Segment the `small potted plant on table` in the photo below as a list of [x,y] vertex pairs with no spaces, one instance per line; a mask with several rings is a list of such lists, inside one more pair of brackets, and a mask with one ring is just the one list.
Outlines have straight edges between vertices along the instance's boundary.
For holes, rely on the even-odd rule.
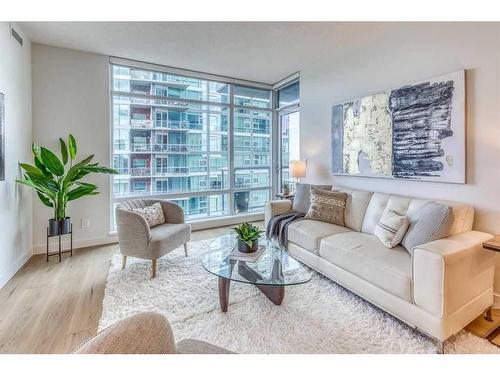
[[[94,155],[89,156],[79,162],[73,164],[76,158],[77,146],[75,138],[69,134],[68,144],[60,138],[60,150],[62,160],[47,148],[39,146],[33,143],[32,150],[34,157],[34,165],[20,163],[20,167],[24,170],[24,179],[16,180],[20,184],[27,185],[35,190],[41,202],[54,210],[54,217],[49,220],[48,236],[52,236],[69,233],[71,227],[70,218],[66,216],[66,207],[68,202],[85,196],[98,194],[97,186],[93,184],[82,182],[82,178],[92,173],[117,174],[115,170],[101,166],[97,163],[91,163]],[[69,160],[69,169],[64,170]]]
[[258,240],[261,236],[263,232],[258,226],[248,223],[242,223],[234,229],[237,234],[237,248],[239,252],[246,253],[250,253],[255,252],[258,248]]

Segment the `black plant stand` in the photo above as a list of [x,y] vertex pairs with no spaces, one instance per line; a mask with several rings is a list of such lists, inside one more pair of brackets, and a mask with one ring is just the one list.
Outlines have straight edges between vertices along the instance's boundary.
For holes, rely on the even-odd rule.
[[[72,230],[72,222],[70,225],[70,231],[69,233],[54,235],[49,235],[49,229],[47,226],[47,237],[46,241],[47,245],[46,260],[48,263],[50,255],[51,256],[59,256],[59,262],[61,262],[61,255],[66,253],[70,253],[70,256],[72,256],[73,245]],[[58,251],[49,253],[49,238],[52,237],[58,237]],[[68,250],[61,250],[61,236],[67,235],[69,234],[70,236],[70,249]]]

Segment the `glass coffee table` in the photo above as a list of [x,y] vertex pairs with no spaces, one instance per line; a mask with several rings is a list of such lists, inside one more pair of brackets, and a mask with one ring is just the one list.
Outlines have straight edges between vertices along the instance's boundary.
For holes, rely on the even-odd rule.
[[227,312],[229,301],[229,294],[231,281],[255,285],[268,299],[276,305],[280,305],[284,298],[286,286],[296,285],[306,283],[311,280],[311,275],[300,262],[293,258],[285,251],[274,245],[269,241],[260,240],[260,244],[267,247],[256,262],[244,261],[231,259],[229,256],[236,242],[236,235],[227,235],[218,238],[211,242],[209,251],[202,261],[203,267],[209,272],[218,277],[218,286],[220,306],[223,312]]

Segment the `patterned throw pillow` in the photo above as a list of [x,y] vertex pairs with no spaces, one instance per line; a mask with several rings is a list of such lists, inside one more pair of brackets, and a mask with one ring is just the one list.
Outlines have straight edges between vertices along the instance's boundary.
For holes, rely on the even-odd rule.
[[136,212],[145,218],[146,222],[148,223],[149,227],[152,227],[163,224],[165,223],[165,219],[162,208],[160,203],[154,203],[153,205],[142,208],[131,209]]
[[392,248],[398,245],[402,240],[408,229],[410,222],[406,216],[400,215],[394,211],[390,209],[386,208],[383,213],[382,216],[377,223],[375,227],[374,234],[382,243],[385,247]]
[[306,214],[310,206],[310,191],[312,188],[316,188],[324,190],[332,190],[332,185],[314,185],[303,183],[296,183],[295,188],[295,192],[293,200],[292,209],[293,211],[301,213]]
[[304,218],[326,222],[342,226],[344,226],[344,215],[348,194],[340,192],[311,188],[310,194],[311,204]]

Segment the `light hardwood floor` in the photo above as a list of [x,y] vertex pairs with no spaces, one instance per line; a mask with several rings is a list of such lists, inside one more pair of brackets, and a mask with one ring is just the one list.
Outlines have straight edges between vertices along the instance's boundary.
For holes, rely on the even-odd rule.
[[[109,245],[75,250],[73,257],[65,256],[60,264],[54,256],[47,264],[44,254],[33,256],[0,291],[0,353],[70,353],[83,341],[96,333],[102,308],[102,303],[107,276],[112,256],[120,251],[117,244]],[[230,231],[230,227],[218,228],[192,232],[192,241],[212,238]],[[484,327],[480,319],[471,324],[471,331],[479,333]],[[496,339],[490,337],[492,342],[499,341],[500,335]]]
[[[72,258],[65,254],[61,263],[53,256],[47,264],[45,255],[34,255],[0,291],[0,353],[70,353],[82,342],[96,333],[102,309],[102,303],[107,276],[112,256],[119,253],[118,244],[101,246],[75,250]],[[210,238],[229,232],[231,226],[204,230],[194,231],[191,237],[192,241]],[[263,225],[263,221],[256,224]]]

